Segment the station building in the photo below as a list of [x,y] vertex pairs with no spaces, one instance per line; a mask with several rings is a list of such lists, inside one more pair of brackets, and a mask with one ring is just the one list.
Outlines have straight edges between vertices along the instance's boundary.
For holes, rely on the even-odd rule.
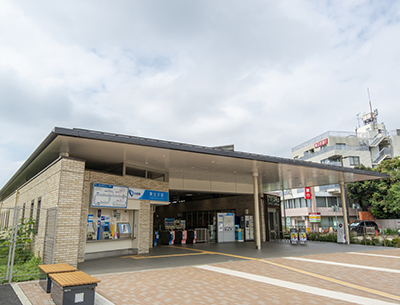
[[[400,155],[400,129],[388,131],[383,123],[378,123],[378,110],[362,115],[360,124],[354,132],[328,131],[292,148],[292,159],[351,168],[361,165],[371,168],[378,166],[383,160],[392,158]],[[312,197],[309,201],[305,199],[304,188],[285,190],[283,195],[286,220],[287,227],[298,226],[313,229],[336,227],[338,222],[343,222],[343,210],[340,185],[336,184],[316,186],[311,191]],[[360,210],[359,206],[350,202],[348,212],[350,221],[358,219]]]
[[17,206],[21,211],[20,218],[28,208],[37,208],[36,220],[35,253],[43,257],[49,237],[49,211],[56,211],[56,227],[53,235],[52,262],[57,263],[64,262],[75,266],[79,263],[92,258],[119,255],[148,253],[150,248],[154,246],[155,231],[167,229],[166,219],[182,220],[187,229],[210,229],[211,240],[218,242],[225,241],[218,235],[233,229],[233,223],[225,226],[220,221],[220,212],[239,217],[254,216],[254,248],[261,248],[261,242],[267,241],[282,230],[280,199],[269,192],[287,189],[337,184],[343,189],[345,183],[388,177],[383,174],[355,169],[234,151],[223,147],[216,148],[88,130],[55,127],[0,191],[0,230],[4,229],[5,219],[12,219]]

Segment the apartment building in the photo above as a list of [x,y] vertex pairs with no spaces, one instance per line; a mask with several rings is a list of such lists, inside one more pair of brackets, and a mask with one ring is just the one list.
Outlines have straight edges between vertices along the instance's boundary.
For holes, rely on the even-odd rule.
[[[386,159],[400,156],[400,129],[388,131],[383,123],[378,123],[378,110],[363,115],[359,125],[354,132],[328,131],[292,148],[292,159],[352,168],[362,164],[373,169]],[[305,193],[304,188],[284,191],[282,198],[284,202],[286,221],[286,226],[303,226],[313,229],[335,227],[339,222],[343,222],[343,212],[339,185],[333,184],[311,188],[311,199],[305,199]],[[358,218],[359,207],[350,203],[348,212],[350,221]]]

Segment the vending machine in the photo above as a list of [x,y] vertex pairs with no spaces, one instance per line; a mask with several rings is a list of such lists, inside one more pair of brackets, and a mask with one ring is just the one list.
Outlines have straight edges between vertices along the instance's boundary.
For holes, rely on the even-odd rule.
[[254,239],[254,219],[253,215],[243,215],[245,216],[241,216],[241,228],[245,231],[243,232],[244,236],[244,241],[253,241]]
[[217,241],[220,242],[235,242],[235,214],[233,213],[218,213],[217,216],[217,230],[218,232],[217,237]]

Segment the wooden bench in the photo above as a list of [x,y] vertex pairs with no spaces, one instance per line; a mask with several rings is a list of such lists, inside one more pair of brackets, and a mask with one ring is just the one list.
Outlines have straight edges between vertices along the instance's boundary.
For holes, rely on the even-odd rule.
[[62,287],[68,287],[82,285],[98,284],[101,281],[81,271],[74,271],[76,272],[57,273],[53,273],[49,275],[54,282],[55,282]]
[[101,281],[81,271],[73,271],[75,272],[56,273],[52,273],[48,275],[52,280],[54,284],[51,293],[51,297],[53,301],[56,305],[72,305],[78,303],[84,305],[94,305],[95,299],[95,287]]
[[65,263],[59,263],[61,264],[56,264],[38,265],[38,266],[41,271],[40,282],[40,286],[47,292],[45,293],[50,293],[51,289],[52,282],[50,277],[48,276],[51,274],[70,272],[78,271],[77,270],[77,269]]

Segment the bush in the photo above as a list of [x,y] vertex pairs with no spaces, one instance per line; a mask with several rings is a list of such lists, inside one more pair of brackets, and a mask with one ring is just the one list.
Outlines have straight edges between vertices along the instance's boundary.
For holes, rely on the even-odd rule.
[[398,234],[398,230],[389,228],[385,228],[387,229],[384,229],[384,234],[389,235],[396,235]]
[[378,246],[382,246],[384,245],[384,241],[382,240],[378,237],[373,237],[371,242],[372,242],[373,245]]
[[400,238],[395,238],[391,240],[392,247],[394,247],[399,248],[400,246]]
[[[19,222],[17,229],[16,243],[15,248],[13,271],[13,281],[21,281],[37,279],[39,278],[39,270],[37,266],[42,263],[40,257],[35,257],[32,248],[32,237],[35,233],[34,226],[35,228],[35,218],[26,219],[22,218]],[[0,275],[6,274],[8,259],[10,248],[11,228],[5,228],[0,234]],[[5,280],[0,278],[0,284]]]

